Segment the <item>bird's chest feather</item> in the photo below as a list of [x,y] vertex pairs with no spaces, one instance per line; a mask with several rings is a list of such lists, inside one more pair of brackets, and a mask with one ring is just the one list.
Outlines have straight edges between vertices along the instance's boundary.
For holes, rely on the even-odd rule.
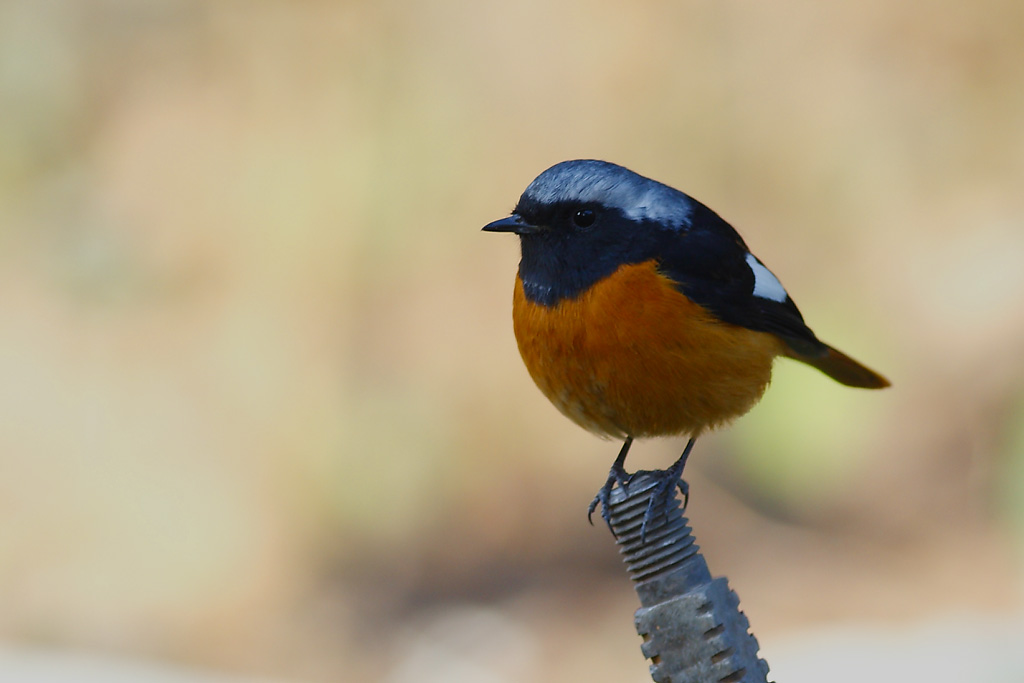
[[537,385],[559,410],[588,430],[607,436],[648,436],[700,432],[746,412],[760,398],[770,378],[772,359],[782,351],[782,342],[772,335],[717,321],[706,309],[689,300],[649,262],[622,266],[573,299],[564,299],[552,306],[535,303],[525,295],[522,281],[517,277],[513,309],[514,330],[523,360]]

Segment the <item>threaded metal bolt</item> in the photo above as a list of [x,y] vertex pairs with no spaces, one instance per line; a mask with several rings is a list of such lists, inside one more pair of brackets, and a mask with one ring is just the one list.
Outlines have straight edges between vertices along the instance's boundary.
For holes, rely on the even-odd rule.
[[635,614],[636,630],[643,639],[642,652],[651,662],[651,678],[657,683],[767,683],[768,664],[757,656],[759,644],[749,630],[749,621],[739,609],[739,597],[730,589],[724,576],[713,580],[676,497],[648,526],[645,537],[641,539],[641,525],[658,478],[640,471],[625,488],[618,486],[611,492],[609,508],[611,526],[642,606]]

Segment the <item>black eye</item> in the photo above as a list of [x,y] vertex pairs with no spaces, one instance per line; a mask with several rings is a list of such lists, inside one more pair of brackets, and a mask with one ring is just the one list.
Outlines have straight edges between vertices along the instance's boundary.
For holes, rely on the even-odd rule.
[[596,215],[594,211],[587,209],[582,209],[575,212],[572,217],[572,221],[577,227],[584,228],[590,227],[596,221]]

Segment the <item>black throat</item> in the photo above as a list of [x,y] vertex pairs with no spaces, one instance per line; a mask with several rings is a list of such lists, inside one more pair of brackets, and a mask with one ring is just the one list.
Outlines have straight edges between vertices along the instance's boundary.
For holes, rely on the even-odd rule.
[[556,306],[561,300],[574,299],[599,281],[611,275],[622,265],[644,262],[655,257],[663,231],[652,225],[641,225],[622,216],[605,216],[601,225],[590,231],[572,233],[558,228],[520,236],[522,257],[518,268],[526,298],[532,302],[550,307]]

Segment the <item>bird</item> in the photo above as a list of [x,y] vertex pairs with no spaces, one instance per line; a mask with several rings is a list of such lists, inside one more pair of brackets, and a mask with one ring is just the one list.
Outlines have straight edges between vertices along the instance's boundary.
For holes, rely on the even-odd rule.
[[513,291],[512,321],[519,352],[532,380],[555,407],[572,421],[600,437],[624,440],[606,481],[587,509],[589,519],[598,505],[610,528],[609,497],[616,483],[625,488],[633,477],[625,469],[625,460],[634,438],[688,436],[682,455],[660,475],[643,520],[642,537],[660,506],[667,506],[678,486],[688,502],[689,488],[681,474],[697,438],[747,413],[762,397],[770,381],[774,359],[784,356],[805,363],[849,387],[879,389],[891,385],[886,378],[818,339],[777,277],[753,254],[737,231],[714,211],[682,191],[605,160],[581,159],[560,162],[542,172],[526,187],[510,215],[485,225],[483,231],[517,234],[522,251]]

